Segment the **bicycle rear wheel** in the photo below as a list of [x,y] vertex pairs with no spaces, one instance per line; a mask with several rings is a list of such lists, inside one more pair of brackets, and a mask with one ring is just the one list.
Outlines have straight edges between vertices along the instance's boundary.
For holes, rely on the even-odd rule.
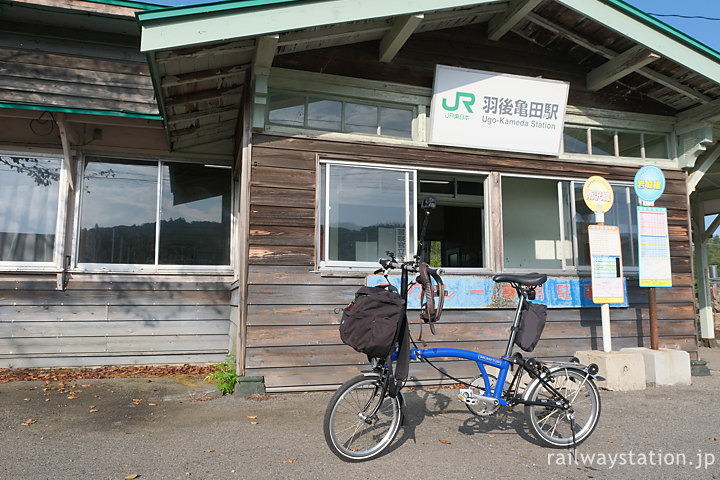
[[537,438],[547,446],[554,448],[562,448],[572,446],[574,441],[578,445],[591,434],[597,424],[599,418],[601,407],[598,389],[592,379],[582,371],[574,369],[562,368],[550,373],[546,379],[547,383],[551,386],[570,402],[570,408],[566,410],[553,406],[559,397],[537,380],[529,386],[524,400],[535,402],[547,402],[547,405],[526,405],[525,411],[529,425]]
[[340,387],[333,396],[327,408],[324,419],[324,436],[332,452],[344,461],[353,462],[368,460],[380,454],[394,439],[398,431],[401,420],[400,393],[394,398],[383,396],[381,378],[376,375],[355,377]]

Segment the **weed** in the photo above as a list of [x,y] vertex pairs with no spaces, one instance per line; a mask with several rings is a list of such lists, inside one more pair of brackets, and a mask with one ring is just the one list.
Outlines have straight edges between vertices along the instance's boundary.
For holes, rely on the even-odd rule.
[[222,392],[223,395],[233,393],[238,380],[238,376],[236,372],[236,364],[234,355],[227,355],[225,361],[214,365],[215,371],[206,377],[205,376],[205,381],[215,381],[217,389]]

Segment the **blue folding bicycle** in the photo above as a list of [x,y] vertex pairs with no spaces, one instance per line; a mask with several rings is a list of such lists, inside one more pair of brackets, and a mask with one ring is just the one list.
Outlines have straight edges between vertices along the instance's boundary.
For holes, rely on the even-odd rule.
[[[518,301],[504,356],[497,358],[469,350],[450,348],[410,348],[410,360],[425,361],[431,358],[458,358],[476,362],[480,374],[468,383],[460,381],[466,388],[459,390],[459,398],[472,413],[480,417],[487,417],[496,413],[500,407],[524,406],[528,426],[542,445],[555,448],[574,448],[590,436],[597,424],[601,409],[600,395],[594,381],[598,368],[595,364],[583,366],[574,358],[567,362],[552,362],[523,357],[520,353],[513,353],[516,336],[526,304],[535,297],[535,289],[546,281],[547,276],[543,274],[500,274],[493,277],[494,282],[511,284],[517,292]],[[324,436],[332,452],[344,461],[357,462],[375,458],[388,448],[394,439],[402,422],[404,403],[401,386],[395,391],[389,362],[383,358],[372,358],[372,370],[345,382],[331,398],[324,419]],[[391,253],[390,258],[379,259],[384,273],[399,269],[401,273],[400,296],[407,302],[410,275],[418,272],[420,258],[416,255],[412,261],[398,262]],[[498,368],[497,375],[487,372],[487,366]],[[421,237],[421,244],[426,230],[428,207]],[[512,368],[515,372],[509,380],[508,375]],[[392,358],[397,360],[397,348]]]

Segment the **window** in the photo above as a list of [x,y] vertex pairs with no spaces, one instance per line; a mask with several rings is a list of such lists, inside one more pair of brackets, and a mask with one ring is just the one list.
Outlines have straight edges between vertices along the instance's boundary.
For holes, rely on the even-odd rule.
[[569,154],[589,154],[601,156],[615,156],[641,158],[669,158],[669,152],[666,134],[610,130],[595,128],[586,128],[569,126],[564,128],[564,153]]
[[62,204],[61,199],[65,192],[61,188],[62,158],[32,154],[13,154],[0,154],[0,262],[34,262],[55,264],[58,247],[58,241],[62,235],[60,218],[58,206]]
[[346,100],[315,97],[289,92],[271,92],[268,110],[268,124],[327,131],[389,136],[404,138],[412,138],[412,124],[414,113],[413,107],[384,105],[367,102],[362,103]]
[[414,248],[408,249],[408,245],[415,245],[415,172],[411,170],[360,167],[327,163],[321,165],[320,234],[321,265],[339,265],[376,266],[378,258],[385,256],[385,251],[391,251],[400,259],[409,259],[415,252]]
[[568,182],[560,182],[556,180],[502,176],[503,250],[505,268],[541,269],[563,269],[574,264],[572,245],[572,230],[568,219],[572,218]]
[[399,258],[410,259],[415,253],[415,246],[423,220],[419,205],[424,196],[434,195],[438,204],[431,216],[426,233],[424,251],[420,252],[422,258],[437,267],[479,268],[485,266],[484,176],[386,167],[375,167],[324,162],[320,166],[320,195],[319,262],[321,266],[375,267],[378,259],[391,250]]
[[[636,208],[639,202],[632,186],[612,185],[614,200],[611,209],[604,214],[605,224],[618,226],[620,231],[623,267],[638,267],[638,261],[636,248],[637,242],[636,234],[637,230],[637,213]],[[588,230],[588,226],[596,223],[595,218],[595,213],[590,210],[583,198],[583,182],[573,182],[575,202],[575,220],[578,250],[578,264],[582,266],[590,266],[590,260]]]
[[171,265],[230,265],[230,223],[231,177],[228,170],[199,165],[160,161],[151,163],[132,160],[89,157],[84,164],[79,226],[78,262],[84,264]]
[[[582,194],[584,182],[502,176],[503,251],[505,268],[540,269],[566,269],[573,266],[590,267],[588,226],[596,223],[594,214],[585,203]],[[605,215],[605,224],[619,226],[622,247],[623,265],[630,268],[638,266],[636,247],[637,216],[636,211],[637,199],[632,187],[625,185],[612,185],[614,196],[613,206]]]
[[418,172],[419,182],[420,198],[430,195],[435,196],[437,206],[430,217],[424,243],[424,250],[420,255],[434,267],[454,268],[480,268],[485,266],[484,191],[484,177],[477,175],[457,175],[435,172]]

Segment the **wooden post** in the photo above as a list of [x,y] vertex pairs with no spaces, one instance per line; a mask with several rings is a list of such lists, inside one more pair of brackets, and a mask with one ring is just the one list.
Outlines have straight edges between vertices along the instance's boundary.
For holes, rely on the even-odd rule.
[[655,350],[659,350],[658,318],[657,310],[656,291],[655,286],[648,288],[649,318],[650,328],[650,337],[651,349]]

